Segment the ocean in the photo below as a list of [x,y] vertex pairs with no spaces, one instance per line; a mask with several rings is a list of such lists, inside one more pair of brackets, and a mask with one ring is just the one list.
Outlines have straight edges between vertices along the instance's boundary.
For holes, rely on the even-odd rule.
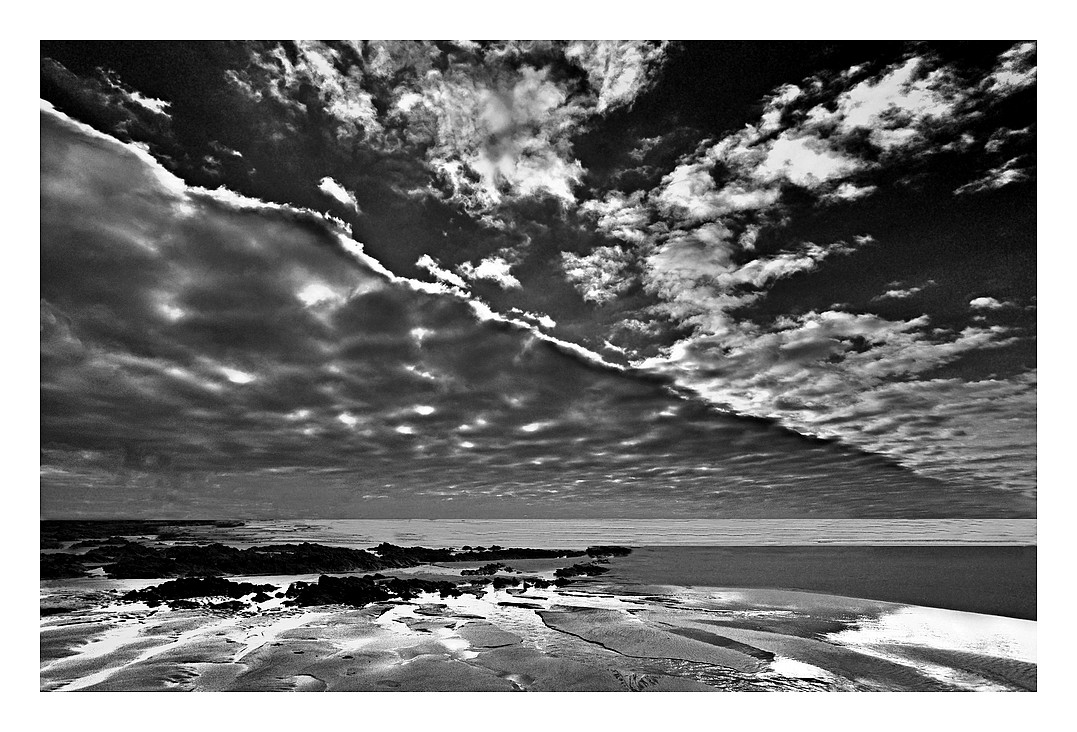
[[553,520],[531,519],[313,519],[309,520],[250,520],[237,527],[191,526],[181,532],[185,539],[199,542],[214,541],[239,547],[278,542],[309,542],[363,549],[383,542],[414,546],[447,547],[500,545],[521,547],[577,549],[596,544],[621,544],[631,546],[800,546],[833,545],[868,546],[984,545],[1029,546],[1036,545],[1036,519],[857,520],[853,519],[565,519]]

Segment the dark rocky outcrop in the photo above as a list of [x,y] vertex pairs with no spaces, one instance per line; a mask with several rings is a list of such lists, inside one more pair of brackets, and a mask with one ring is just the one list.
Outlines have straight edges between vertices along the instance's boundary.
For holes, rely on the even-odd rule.
[[477,547],[470,551],[451,552],[451,550],[439,550],[449,552],[448,556],[437,561],[444,562],[537,559],[568,558],[584,556],[584,552],[576,550],[516,548],[504,548],[494,545],[487,549]]
[[40,579],[54,579],[61,578],[82,577],[86,575],[86,570],[80,556],[61,553],[40,554]]
[[219,596],[237,598],[253,593],[277,589],[274,585],[265,584],[261,585],[231,581],[223,578],[209,577],[207,578],[181,578],[143,589],[130,591],[121,597],[122,601],[135,602],[142,601],[150,604],[165,601],[204,597],[214,597]]
[[555,577],[559,579],[566,579],[578,576],[595,576],[603,574],[610,570],[606,567],[601,566],[593,563],[575,564],[570,567],[557,569],[554,573]]
[[91,550],[84,555],[84,560],[104,563],[106,574],[116,578],[142,578],[198,576],[279,574],[311,574],[323,572],[342,572],[363,571],[384,567],[379,558],[366,551],[306,543],[261,546],[243,549],[222,545],[151,547],[137,544],[99,547]]
[[222,528],[232,528],[244,525],[242,521],[230,520],[41,520],[40,525],[40,534],[43,541],[71,541],[122,536],[142,536],[159,535],[162,531],[175,530],[192,527],[212,526]]
[[106,546],[120,546],[130,544],[130,540],[123,537],[115,536],[105,539],[89,539],[78,542],[72,545],[71,549],[92,548]]
[[597,545],[586,548],[586,554],[591,557],[618,557],[630,555],[632,549],[628,547],[612,545]]
[[512,577],[493,577],[491,584],[495,590],[518,586],[523,582],[520,578]]
[[394,578],[378,581],[369,575],[358,577],[334,577],[322,575],[316,583],[296,582],[291,585],[286,593],[292,604],[303,606],[330,604],[341,604],[359,607],[378,602],[385,602],[396,599],[409,600],[424,592],[437,592],[443,597],[458,597],[461,593],[453,582]]
[[433,549],[422,547],[399,547],[385,542],[370,551],[308,543],[267,545],[241,549],[217,543],[201,545],[152,546],[135,542],[115,543],[111,542],[95,546],[82,555],[56,553],[52,556],[69,558],[51,560],[54,567],[74,567],[77,562],[102,566],[107,575],[114,578],[147,578],[243,575],[309,574],[363,572],[385,569],[414,567],[422,564],[499,559],[582,557],[583,551],[526,549],[520,548],[457,552],[451,549]]
[[245,604],[237,600],[227,601],[214,603],[210,603],[207,607],[208,609],[234,612],[246,609],[247,607]]
[[515,572],[514,568],[499,562],[497,563],[489,563],[475,569],[466,569],[461,571],[461,576],[490,576],[495,574],[499,571],[510,572]]

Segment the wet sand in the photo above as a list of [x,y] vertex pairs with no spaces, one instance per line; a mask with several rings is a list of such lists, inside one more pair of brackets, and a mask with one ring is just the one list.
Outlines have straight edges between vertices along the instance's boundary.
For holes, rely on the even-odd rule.
[[[668,573],[657,583],[663,550],[644,549],[610,561],[611,573],[563,587],[488,589],[453,599],[432,595],[356,608],[340,606],[286,607],[277,598],[243,611],[180,610],[115,602],[121,591],[153,582],[98,579],[60,580],[42,583],[43,603],[55,608],[41,619],[41,689],[79,691],[692,691],[745,690],[872,691],[1035,690],[1035,621],[814,592],[701,586],[698,569],[692,583],[676,584]],[[458,576],[464,564],[406,569],[409,576]],[[527,573],[550,576],[560,561],[535,560]],[[283,586],[296,577],[255,578]]]

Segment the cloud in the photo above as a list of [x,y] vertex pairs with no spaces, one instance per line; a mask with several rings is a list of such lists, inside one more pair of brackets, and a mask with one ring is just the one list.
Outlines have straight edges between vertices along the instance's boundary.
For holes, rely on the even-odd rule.
[[[917,384],[924,375],[966,354],[1009,345],[1015,341],[1004,327],[969,327],[955,334],[933,328],[927,315],[903,321],[833,310],[779,318],[771,328],[727,323],[727,329],[718,336],[700,334],[678,342],[667,355],[642,362],[638,367],[656,369],[731,412],[774,418],[804,434],[837,439],[883,454],[930,475],[942,475],[969,486],[991,485],[996,464],[969,462],[947,447],[960,441],[937,442],[929,419],[922,419],[913,406],[906,412],[888,414],[895,425],[905,420],[919,428],[895,433],[876,429],[876,413],[869,408],[878,394],[902,389],[895,383]],[[1011,481],[1010,485],[1028,495],[1034,495],[1035,483]],[[977,407],[973,397],[963,408],[971,415]]]
[[[713,143],[703,145],[667,175],[650,197],[663,215],[679,222],[709,221],[743,212],[760,212],[782,205],[784,183],[813,192],[822,203],[854,201],[876,192],[876,186],[860,179],[883,166],[899,165],[903,158],[930,156],[960,141],[972,139],[965,128],[981,119],[987,107],[1034,82],[1034,46],[1025,43],[1002,54],[995,69],[977,85],[969,85],[958,69],[927,55],[914,54],[870,77],[856,66],[836,79],[806,79],[800,86],[787,84],[764,100],[764,112],[757,121]],[[960,190],[966,192],[1004,185],[1028,177],[1010,162]]]
[[568,252],[561,252],[561,261],[566,277],[576,288],[584,300],[601,305],[615,299],[633,285],[634,280],[629,271],[632,256],[620,247],[598,247],[586,255],[578,255]]
[[654,70],[664,62],[665,44],[653,44],[635,41],[578,41],[569,45],[565,51],[566,58],[576,61],[585,69],[592,84],[598,91],[596,111],[600,113],[630,103],[652,84]]
[[99,69],[95,75],[81,78],[53,59],[42,57],[41,72],[43,85],[52,88],[67,110],[85,114],[98,126],[124,139],[157,142],[171,136],[171,118],[168,112],[169,102],[148,96],[126,84],[114,73]]
[[552,318],[545,314],[529,312],[514,307],[510,309],[511,313],[516,314],[525,319],[533,321],[544,328],[549,329],[555,328],[557,324]]
[[1035,42],[1023,42],[1015,45],[1001,55],[995,68],[986,81],[987,86],[995,93],[1011,93],[1034,85],[1036,81],[1036,55],[1037,47]]
[[882,294],[872,298],[873,302],[889,299],[907,299],[912,297],[927,288],[935,285],[934,280],[929,280],[922,285],[904,288],[896,287],[899,283],[892,283],[895,287],[888,290]]
[[345,206],[352,208],[357,213],[361,213],[358,203],[354,195],[346,189],[339,183],[330,177],[323,177],[319,182],[318,189]]
[[865,130],[871,143],[886,152],[918,142],[918,129],[933,122],[945,121],[957,114],[962,97],[957,80],[951,70],[945,66],[931,69],[931,60],[920,56],[913,56],[891,67],[882,76],[862,81],[838,95],[833,113],[820,105],[808,110],[807,117],[813,126],[832,126],[845,135]]
[[480,261],[479,265],[473,265],[468,262],[461,264],[457,269],[463,276],[471,280],[484,279],[497,283],[502,289],[521,288],[521,282],[510,273],[511,265],[502,257],[490,257]]
[[326,114],[336,123],[335,134],[341,137],[380,133],[381,127],[372,95],[362,87],[362,76],[349,62],[342,51],[319,42],[299,41],[294,43],[292,55],[279,44],[251,51],[248,69],[240,71],[231,70],[228,75],[235,87],[257,101],[267,97],[295,114],[305,114],[309,106],[302,100],[304,90],[313,90]]
[[[404,150],[422,155],[433,178],[426,190],[461,205],[478,217],[516,198],[551,196],[571,205],[584,171],[572,153],[572,138],[591,117],[628,104],[646,88],[665,57],[664,46],[633,42],[558,43],[512,42],[477,45],[394,42],[327,44],[303,42],[287,45],[253,46],[247,69],[229,72],[233,88],[255,101],[269,100],[298,119],[310,115],[312,104],[336,123],[335,134],[389,154]],[[587,86],[576,80],[581,73],[590,81]]]
[[594,217],[596,226],[600,231],[629,243],[639,244],[647,237],[642,232],[650,221],[650,211],[643,200],[645,191],[638,191],[630,195],[617,191],[608,191],[602,199],[594,199],[584,202],[579,209],[581,213]]
[[1029,171],[1020,167],[1021,158],[1012,158],[1001,165],[989,170],[981,177],[961,186],[954,190],[955,195],[977,193],[989,190],[996,190],[1012,184],[1028,180],[1030,176]]
[[476,212],[499,204],[505,196],[532,196],[543,192],[569,202],[574,201],[573,190],[584,170],[572,156],[568,134],[579,122],[584,110],[568,102],[568,90],[550,77],[549,69],[525,66],[516,71],[493,67],[487,76],[474,74],[474,67],[451,67],[442,73],[434,72],[418,81],[416,92],[421,98],[399,114],[407,121],[411,135],[424,135],[430,146],[426,155],[432,168],[446,180],[454,198]]
[[815,188],[832,180],[845,178],[863,167],[862,162],[831,148],[814,137],[793,137],[783,132],[769,147],[766,156],[753,171],[753,175],[765,181],[784,179],[796,185],[807,188]]
[[756,181],[732,180],[719,188],[710,172],[728,148],[736,145],[735,139],[727,138],[724,146],[713,148],[699,160],[681,164],[663,179],[661,187],[651,193],[651,199],[665,216],[688,223],[713,220],[728,214],[767,208],[778,201],[781,192],[774,186],[762,186]]
[[1010,305],[1008,304],[991,297],[977,297],[970,301],[969,305],[971,309],[992,310],[1002,309]]
[[436,261],[428,255],[423,255],[416,263],[417,266],[430,272],[436,279],[463,290],[469,290],[467,282],[460,276],[438,265]]
[[850,442],[866,449],[896,456],[903,463],[923,474],[950,482],[996,487],[1021,495],[1032,497],[1036,494],[1036,371],[1031,370],[1007,379],[915,379],[882,384],[865,393],[853,404],[837,410],[826,417],[826,428],[837,430]]
[[644,287],[661,298],[661,302],[651,307],[653,311],[666,313],[683,326],[691,326],[697,333],[712,335],[738,331],[739,327],[730,312],[762,297],[766,287],[776,281],[800,272],[812,271],[823,260],[832,255],[849,253],[855,249],[842,241],[826,246],[807,243],[797,250],[757,258],[739,265],[734,259],[736,244],[725,229],[712,223],[688,233],[671,236],[662,246],[655,247],[647,259]]
[[841,183],[833,190],[822,195],[822,200],[826,202],[845,201],[855,201],[870,195],[878,190],[876,185],[858,185],[847,181]]
[[[452,288],[397,277],[368,256],[339,223],[308,210],[182,185],[139,150],[89,130],[46,108],[42,116],[41,438],[43,510],[79,515],[188,515],[192,510],[249,515],[354,515],[360,506],[397,515],[457,515],[444,508],[446,497],[465,515],[655,515],[808,515],[818,503],[818,485],[827,485],[831,515],[943,515],[1013,511],[1013,507],[985,506],[982,498],[889,466],[876,457],[796,435],[765,421],[734,418],[670,393],[664,382],[613,368],[579,345],[537,335],[537,327],[496,314]],[[386,496],[386,508],[371,507],[369,496]]]
[[[1031,175],[1010,148],[1028,143],[1031,131],[989,127],[997,103],[1034,83],[1034,48],[1021,44],[1002,54],[988,73],[945,61],[919,47],[890,65],[850,67],[844,74],[814,77],[782,86],[763,101],[760,117],[720,139],[703,141],[650,190],[604,192],[580,207],[603,235],[621,240],[617,247],[561,255],[567,277],[587,299],[612,305],[627,291],[628,271],[618,262],[639,262],[639,282],[653,300],[634,312],[634,333],[671,338],[659,354],[631,361],[636,367],[657,372],[729,411],[775,419],[796,430],[870,447],[929,474],[959,474],[966,485],[989,485],[995,464],[943,471],[949,460],[965,460],[955,441],[932,442],[930,425],[898,434],[864,437],[867,418],[859,407],[890,382],[932,382],[931,374],[967,355],[1012,346],[1021,336],[1002,327],[962,326],[958,321],[937,327],[927,315],[897,321],[838,308],[781,314],[766,304],[780,282],[821,269],[830,258],[879,244],[869,233],[823,245],[795,239],[795,218],[810,207],[854,206],[888,186],[910,185],[926,161],[939,154],[972,155],[982,142],[988,154],[1011,152],[1006,161],[957,191],[965,193],[1008,185]],[[863,303],[908,299],[934,282],[903,288],[897,283]],[[931,458],[912,460],[913,444]],[[1034,492],[1034,483],[1017,481],[1024,493]]]
[[992,154],[997,153],[1006,147],[1015,143],[1020,143],[1028,141],[1034,136],[1034,125],[1030,125],[1020,129],[1015,130],[1005,127],[1001,127],[995,130],[984,145],[985,151]]

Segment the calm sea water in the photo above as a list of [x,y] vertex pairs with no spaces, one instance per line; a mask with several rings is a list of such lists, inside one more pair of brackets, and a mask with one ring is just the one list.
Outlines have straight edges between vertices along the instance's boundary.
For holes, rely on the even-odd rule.
[[347,547],[368,547],[386,541],[399,545],[420,545],[436,547],[485,546],[491,545],[573,549],[601,543],[641,546],[954,545],[1036,545],[1036,523],[1035,519],[846,520],[769,519],[765,520],[665,519],[646,520],[630,519],[509,520],[497,519],[355,519],[351,520],[252,520],[237,528],[195,527],[188,532],[193,541],[214,541],[239,546],[279,542],[310,542]]

